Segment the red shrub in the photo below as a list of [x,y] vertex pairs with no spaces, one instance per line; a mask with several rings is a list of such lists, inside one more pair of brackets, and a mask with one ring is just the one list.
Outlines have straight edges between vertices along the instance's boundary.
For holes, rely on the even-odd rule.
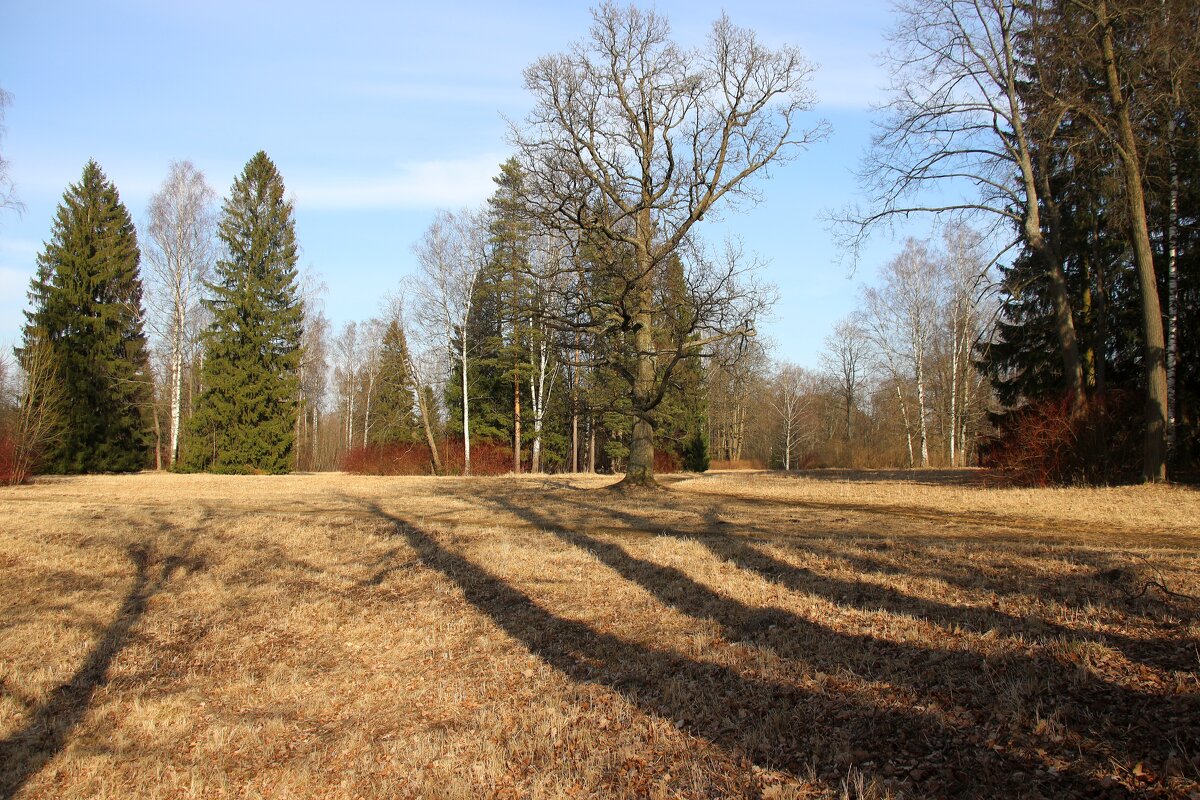
[[759,459],[723,460],[713,459],[710,463],[710,470],[714,471],[719,470],[762,470],[767,469],[767,463]]
[[662,474],[679,472],[681,468],[682,462],[678,454],[670,451],[655,449],[654,456],[654,464],[653,469],[656,474]]
[[421,444],[396,443],[385,445],[375,445],[356,448],[347,452],[342,458],[341,467],[344,471],[356,474],[385,475],[427,475],[432,473],[428,447]]
[[[341,469],[354,474],[375,475],[429,475],[433,473],[428,446],[416,443],[396,443],[355,448],[344,455],[341,461]],[[506,446],[473,442],[471,450],[472,475],[499,475],[512,471],[512,450]],[[464,461],[464,448],[461,441],[447,441],[439,444],[439,455],[441,459],[443,474],[452,475],[461,474]]]
[[1029,486],[1120,483],[1136,480],[1139,473],[1142,425],[1138,400],[1133,392],[1115,391],[1105,395],[1092,398],[1080,412],[1072,412],[1069,397],[1032,404],[1008,415],[1001,423],[998,438],[982,453],[984,465],[996,468],[1012,483]]
[[[490,443],[473,441],[471,445],[471,474],[484,476],[500,475],[512,472],[513,464],[513,453],[511,447]],[[461,474],[464,461],[464,448],[461,440],[448,440],[439,444],[444,474]]]
[[0,440],[0,484],[13,485],[25,482],[30,477],[26,474],[20,474],[25,471],[18,468],[17,448],[15,440],[10,435],[1,435]]

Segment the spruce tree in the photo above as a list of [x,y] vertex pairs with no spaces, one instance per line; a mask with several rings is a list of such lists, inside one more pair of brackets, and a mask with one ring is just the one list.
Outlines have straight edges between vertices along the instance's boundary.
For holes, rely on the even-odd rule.
[[373,444],[416,443],[421,437],[420,425],[415,408],[414,382],[410,373],[408,347],[404,331],[397,320],[393,319],[388,323],[383,336],[379,370],[379,384],[372,417],[373,423],[370,437]]
[[284,182],[273,162],[261,150],[247,163],[224,204],[218,231],[226,255],[217,262],[210,298],[204,302],[212,317],[204,336],[203,389],[191,425],[196,440],[186,462],[190,467],[223,472],[286,473],[291,467],[295,430],[303,309],[297,287],[297,256],[292,203],[285,198]]
[[31,283],[21,356],[39,346],[45,346],[53,363],[54,389],[60,399],[56,413],[56,428],[44,457],[44,468],[57,473],[138,471],[148,465],[152,446],[149,422],[151,386],[146,340],[143,331],[142,286],[139,275],[139,252],[134,225],[115,188],[94,161],[87,162],[79,183],[68,186],[56,215],[51,239],[37,259],[37,271]]

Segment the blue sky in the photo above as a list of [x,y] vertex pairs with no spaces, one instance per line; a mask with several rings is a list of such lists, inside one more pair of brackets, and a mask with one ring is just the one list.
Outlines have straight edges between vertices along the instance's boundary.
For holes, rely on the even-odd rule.
[[[325,312],[338,324],[375,315],[380,299],[415,267],[410,247],[439,209],[479,204],[490,194],[498,165],[509,155],[505,117],[520,120],[531,104],[523,88],[522,69],[541,55],[559,51],[586,34],[590,18],[587,3],[373,3],[117,0],[113,2],[7,3],[0,7],[0,85],[13,96],[0,145],[26,211],[0,215],[0,344],[11,345],[19,336],[26,289],[62,194],[90,157],[100,162],[138,223],[172,160],[192,160],[222,196],[249,157],[262,148],[276,161],[295,200],[302,266],[318,273],[328,287]],[[859,284],[899,247],[887,236],[876,237],[854,277],[849,276],[820,217],[822,210],[852,202],[858,191],[852,174],[871,136],[871,102],[879,100],[887,76],[876,64],[892,14],[887,0],[840,2],[755,3],[729,12],[734,23],[755,29],[767,44],[796,44],[820,67],[812,84],[819,101],[809,120],[829,119],[834,133],[761,183],[763,203],[727,212],[703,233],[714,242],[731,233],[767,262],[766,277],[781,290],[775,317],[759,327],[776,342],[776,356],[812,367],[833,322],[853,308]],[[681,44],[698,44],[722,10],[720,2],[658,2]]]

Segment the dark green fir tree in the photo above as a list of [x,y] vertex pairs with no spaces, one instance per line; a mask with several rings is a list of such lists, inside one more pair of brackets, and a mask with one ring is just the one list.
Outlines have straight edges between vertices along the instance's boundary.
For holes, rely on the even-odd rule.
[[414,384],[410,371],[409,354],[404,330],[397,320],[393,319],[388,323],[383,336],[379,370],[379,383],[374,404],[370,437],[373,444],[413,443],[421,439],[420,423],[417,417]]
[[150,425],[151,386],[146,339],[143,332],[142,286],[139,275],[139,253],[134,225],[115,188],[94,161],[87,162],[79,183],[67,188],[54,221],[51,239],[37,259],[37,271],[31,282],[23,345],[18,357],[36,347],[45,347],[53,364],[54,390],[59,398],[55,430],[43,460],[45,470],[64,473],[136,471],[149,465],[152,448]]
[[212,319],[203,337],[202,393],[191,421],[192,441],[186,460],[188,467],[223,472],[284,473],[292,468],[303,310],[297,283],[297,254],[292,203],[286,199],[283,180],[273,162],[261,151],[248,161],[224,205],[218,232],[226,254],[218,262],[206,305]]

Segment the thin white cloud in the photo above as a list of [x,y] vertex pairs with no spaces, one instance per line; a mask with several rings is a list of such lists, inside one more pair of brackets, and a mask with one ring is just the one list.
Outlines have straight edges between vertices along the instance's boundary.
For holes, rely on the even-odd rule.
[[501,154],[487,154],[467,159],[433,160],[401,164],[392,174],[370,178],[358,177],[300,176],[289,183],[300,208],[334,210],[394,208],[403,209],[451,208],[482,203],[494,190],[493,178],[505,156]]

